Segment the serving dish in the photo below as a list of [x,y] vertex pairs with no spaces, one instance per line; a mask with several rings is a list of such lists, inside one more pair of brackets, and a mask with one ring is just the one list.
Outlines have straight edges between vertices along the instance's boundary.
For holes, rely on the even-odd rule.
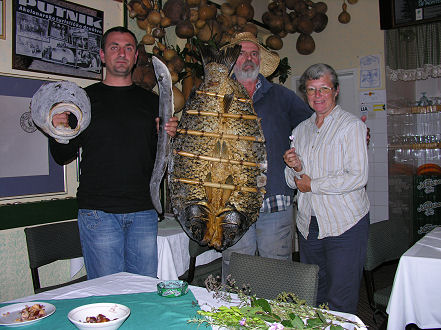
[[[83,305],[76,308],[72,310],[68,313],[68,318],[77,328],[81,330],[86,329],[96,329],[115,330],[119,328],[130,315],[130,310],[127,306],[115,303],[95,303],[93,304]],[[90,323],[86,322],[86,317],[96,317],[100,314],[103,315],[111,321],[99,323]]]
[[[26,302],[9,305],[0,308],[0,326],[17,327],[24,326],[38,322],[41,320],[50,316],[54,313],[56,309],[55,306],[49,303],[43,302],[31,301],[33,302]],[[19,321],[21,314],[21,312],[24,308],[32,306],[36,304],[44,305],[45,315],[39,318],[33,320],[23,321]]]

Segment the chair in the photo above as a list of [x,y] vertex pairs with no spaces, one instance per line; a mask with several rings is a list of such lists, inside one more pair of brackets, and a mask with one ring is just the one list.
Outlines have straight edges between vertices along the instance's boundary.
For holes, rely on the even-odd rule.
[[[410,235],[408,226],[401,220],[393,219],[370,224],[369,229],[369,235],[367,247],[367,255],[364,267],[364,275],[368,299],[369,304],[374,312],[373,317],[375,323],[377,324],[377,316],[380,314],[387,318],[386,310],[391,292],[396,267],[391,267],[392,264],[397,264],[401,256],[410,246]],[[390,277],[390,283],[383,284],[381,288],[377,288],[375,281],[375,273],[381,270],[383,271],[389,269],[394,272]]]
[[58,260],[63,260],[81,257],[82,253],[77,221],[64,222],[25,228],[24,230],[26,237],[29,260],[34,290],[35,294],[45,291],[86,280],[88,276],[84,276],[78,279],[69,282],[42,288],[40,282],[38,268]]
[[211,248],[207,246],[201,246],[195,241],[191,239],[189,241],[189,247],[190,261],[188,270],[184,274],[179,277],[179,279],[184,280],[189,284],[202,287],[205,287],[205,280],[210,274],[217,278],[217,276],[221,277],[222,273],[222,257],[217,258],[209,263],[197,266],[196,265],[196,261],[198,256],[207,251],[211,249]]
[[249,285],[252,295],[256,295],[258,298],[275,299],[281,292],[289,292],[293,293],[299,298],[305,300],[308,305],[315,306],[316,302],[318,286],[318,273],[319,269],[318,265],[308,264],[287,260],[274,259],[242,254],[233,252],[231,256],[230,265],[230,273],[231,277],[236,283],[235,285],[240,289],[244,285]]

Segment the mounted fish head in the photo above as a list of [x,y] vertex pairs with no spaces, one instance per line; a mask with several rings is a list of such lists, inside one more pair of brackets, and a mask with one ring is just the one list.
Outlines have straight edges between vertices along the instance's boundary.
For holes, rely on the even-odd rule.
[[183,217],[177,217],[186,219],[184,228],[191,238],[203,245],[208,245],[219,251],[222,251],[236,243],[248,229],[247,222],[247,215],[240,212],[231,206],[216,214],[212,212],[208,203],[196,201],[186,208]]
[[[33,96],[30,105],[32,118],[35,124],[42,129],[45,133],[54,138],[59,143],[67,144],[69,140],[79,135],[89,125],[91,117],[91,107],[89,98],[84,90],[72,82],[64,81],[52,82],[42,85]],[[61,126],[55,127],[52,123],[53,116],[64,112],[69,112],[75,116],[77,120],[77,124],[75,128]]]
[[165,173],[168,160],[170,139],[165,129],[165,125],[173,115],[173,96],[171,75],[166,65],[161,60],[154,56],[153,55],[152,60],[158,84],[159,92],[159,111],[160,125],[158,135],[158,139],[155,163],[150,182],[150,194],[154,208],[161,215],[163,211],[160,199],[160,187],[162,179]]

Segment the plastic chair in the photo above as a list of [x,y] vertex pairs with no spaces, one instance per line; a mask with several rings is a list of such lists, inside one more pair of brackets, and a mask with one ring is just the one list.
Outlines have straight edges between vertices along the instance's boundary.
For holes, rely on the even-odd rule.
[[239,289],[245,285],[250,287],[251,294],[255,295],[259,298],[274,299],[282,292],[289,292],[293,293],[299,298],[305,300],[308,305],[315,306],[316,302],[318,286],[318,277],[319,265],[306,264],[289,260],[274,259],[242,254],[233,252],[231,256],[230,265],[230,272],[231,278],[237,283],[235,284]]
[[29,260],[34,290],[35,293],[38,293],[71,284],[87,280],[86,276],[64,283],[47,287],[41,287],[40,282],[38,268],[58,260],[64,260],[81,257],[82,253],[78,226],[76,221],[71,221],[59,223],[49,224],[33,227],[29,227],[24,229],[26,237]]
[[[388,265],[397,264],[401,256],[411,245],[409,229],[403,221],[393,219],[370,224],[369,229],[369,236],[368,240],[366,261],[364,267],[364,275],[368,299],[369,304],[374,312],[373,317],[375,323],[377,324],[377,316],[380,314],[387,318],[386,310],[393,285],[393,280],[380,288],[377,288],[375,281],[375,273],[383,267]],[[396,267],[389,267],[395,274]],[[392,273],[390,278],[393,279]]]
[[189,247],[190,261],[188,270],[184,274],[179,277],[179,279],[184,280],[189,284],[202,287],[205,287],[205,280],[210,274],[217,278],[217,276],[221,277],[222,273],[222,257],[217,258],[209,263],[197,266],[196,265],[196,261],[198,256],[207,251],[211,249],[211,248],[207,246],[201,246],[195,241],[191,239],[189,241]]

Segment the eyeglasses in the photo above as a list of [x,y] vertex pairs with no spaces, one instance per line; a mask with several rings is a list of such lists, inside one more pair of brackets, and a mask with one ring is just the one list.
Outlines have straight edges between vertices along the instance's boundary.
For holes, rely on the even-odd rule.
[[247,58],[249,57],[254,58],[259,58],[259,54],[260,55],[258,51],[250,51],[252,52],[241,51],[240,54],[240,56]]
[[333,88],[325,86],[323,86],[319,88],[310,87],[306,88],[306,94],[310,96],[315,95],[317,90],[318,92],[319,90],[319,94],[322,95],[326,95],[330,94],[333,89]]

